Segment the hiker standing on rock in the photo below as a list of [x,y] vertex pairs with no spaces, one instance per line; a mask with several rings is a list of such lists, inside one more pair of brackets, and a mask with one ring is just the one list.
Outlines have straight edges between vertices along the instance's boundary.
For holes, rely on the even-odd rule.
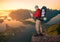
[[[41,17],[45,17],[44,16],[45,13],[43,9],[43,13],[41,9],[39,9],[38,5],[35,6],[36,12],[35,14],[30,13],[31,17],[33,17],[35,19],[36,25],[35,23],[36,32],[38,32],[34,35],[37,36],[43,36],[42,29],[42,22]],[[42,16],[42,14],[43,14],[43,15]]]

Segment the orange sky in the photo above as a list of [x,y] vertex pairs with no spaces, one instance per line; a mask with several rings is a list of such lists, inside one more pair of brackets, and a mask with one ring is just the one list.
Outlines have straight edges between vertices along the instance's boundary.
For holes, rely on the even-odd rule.
[[27,9],[34,10],[34,7],[35,5],[39,5],[40,7],[40,8],[45,5],[46,6],[51,9],[60,9],[60,0],[0,0],[0,10],[10,10],[21,9],[22,8],[23,9]]

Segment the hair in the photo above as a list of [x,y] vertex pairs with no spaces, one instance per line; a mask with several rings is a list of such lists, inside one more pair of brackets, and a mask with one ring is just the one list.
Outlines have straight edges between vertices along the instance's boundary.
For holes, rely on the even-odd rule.
[[46,6],[44,6],[40,9],[45,9],[45,12],[47,10]]
[[38,4],[37,6],[36,4],[35,9],[36,7],[39,8]]

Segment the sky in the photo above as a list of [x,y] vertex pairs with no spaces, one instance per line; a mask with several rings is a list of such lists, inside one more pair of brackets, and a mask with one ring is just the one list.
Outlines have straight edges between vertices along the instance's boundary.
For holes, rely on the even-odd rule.
[[41,8],[42,6],[46,6],[47,8],[54,9],[60,9],[60,0],[0,0],[0,10],[10,10],[23,9],[27,9],[34,10],[34,6],[37,5]]

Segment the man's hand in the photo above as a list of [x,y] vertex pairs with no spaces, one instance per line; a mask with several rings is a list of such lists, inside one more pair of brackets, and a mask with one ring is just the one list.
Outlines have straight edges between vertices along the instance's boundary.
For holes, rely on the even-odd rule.
[[33,15],[30,11],[30,16],[33,17]]

